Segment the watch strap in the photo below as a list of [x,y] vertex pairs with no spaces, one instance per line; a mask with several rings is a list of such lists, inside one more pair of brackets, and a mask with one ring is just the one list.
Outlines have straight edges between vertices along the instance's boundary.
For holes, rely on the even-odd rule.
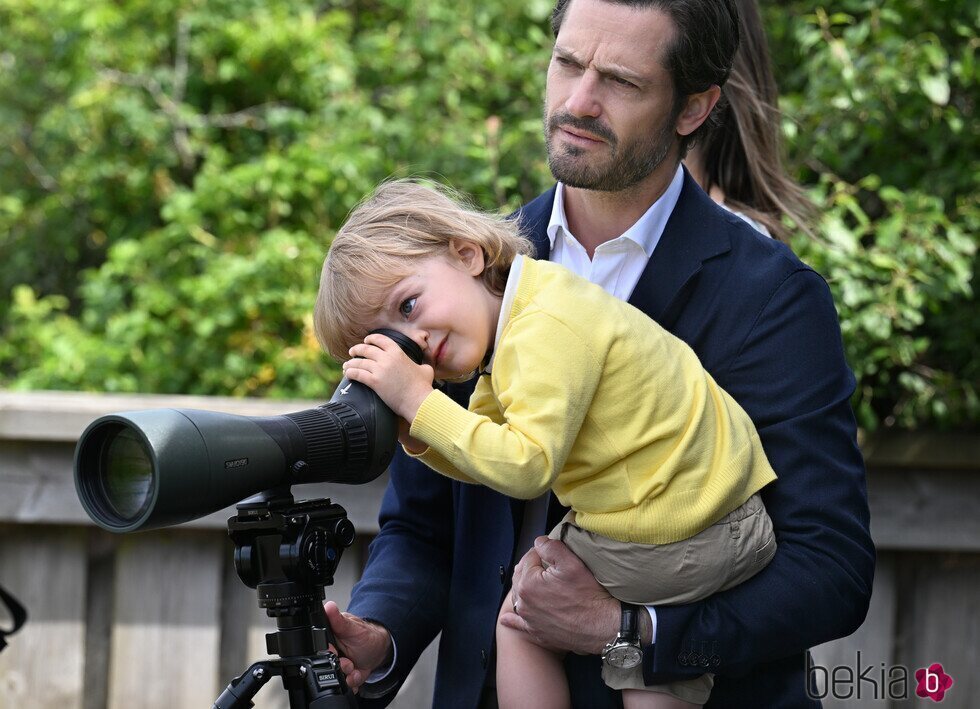
[[620,637],[629,642],[639,643],[639,614],[642,608],[637,605],[621,601],[621,624],[619,634]]

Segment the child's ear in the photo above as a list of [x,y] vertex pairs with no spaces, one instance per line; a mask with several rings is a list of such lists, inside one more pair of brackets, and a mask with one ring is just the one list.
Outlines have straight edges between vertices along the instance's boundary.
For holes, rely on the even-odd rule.
[[483,248],[476,243],[468,240],[455,238],[450,241],[450,251],[453,256],[458,259],[468,273],[474,277],[484,272],[485,265],[485,258]]

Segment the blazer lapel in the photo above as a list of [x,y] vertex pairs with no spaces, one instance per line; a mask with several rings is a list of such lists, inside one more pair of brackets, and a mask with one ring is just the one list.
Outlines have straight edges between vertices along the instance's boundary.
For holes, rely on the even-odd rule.
[[685,168],[683,187],[677,203],[665,227],[663,235],[629,299],[630,303],[642,310],[666,327],[667,323],[662,320],[668,316],[668,309],[687,284],[700,270],[705,260],[730,250],[730,238],[719,216],[720,208],[702,191]]
[[550,189],[533,200],[510,217],[518,219],[525,235],[532,241],[535,251],[535,259],[546,260],[550,257],[551,243],[547,236],[547,228],[551,216],[557,185]]

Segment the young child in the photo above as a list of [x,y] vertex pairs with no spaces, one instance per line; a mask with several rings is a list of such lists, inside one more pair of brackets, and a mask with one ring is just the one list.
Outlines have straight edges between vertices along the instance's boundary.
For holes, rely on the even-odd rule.
[[[405,180],[384,184],[353,212],[336,236],[324,264],[314,316],[317,337],[328,353],[344,361],[345,376],[373,388],[404,422],[400,439],[405,449],[442,474],[463,482],[483,484],[512,497],[532,499],[551,489],[571,511],[552,533],[577,554],[611,595],[627,603],[648,605],[688,603],[742,582],[767,565],[776,550],[772,527],[757,492],[775,478],[749,416],[712,380],[691,349],[638,310],[556,264],[525,257],[532,251],[516,222],[466,209],[437,190]],[[497,622],[497,686],[499,706],[562,707],[570,702],[560,657]],[[625,707],[696,707],[708,700],[712,675],[656,687],[644,687],[641,665],[625,670],[604,663],[603,678],[611,688],[622,689]],[[433,387],[433,380],[460,380],[480,375],[467,410]],[[411,336],[424,350],[424,363],[416,366],[388,337],[364,334],[382,326]],[[513,606],[509,593],[501,609]]]

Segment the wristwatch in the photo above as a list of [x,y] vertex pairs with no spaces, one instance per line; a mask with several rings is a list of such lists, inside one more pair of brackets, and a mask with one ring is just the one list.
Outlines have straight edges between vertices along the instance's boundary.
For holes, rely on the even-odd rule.
[[627,603],[621,601],[621,627],[615,640],[605,646],[602,655],[603,663],[611,667],[622,669],[631,669],[636,667],[641,663],[643,655],[640,645],[639,630],[639,617],[640,607],[636,605]]

